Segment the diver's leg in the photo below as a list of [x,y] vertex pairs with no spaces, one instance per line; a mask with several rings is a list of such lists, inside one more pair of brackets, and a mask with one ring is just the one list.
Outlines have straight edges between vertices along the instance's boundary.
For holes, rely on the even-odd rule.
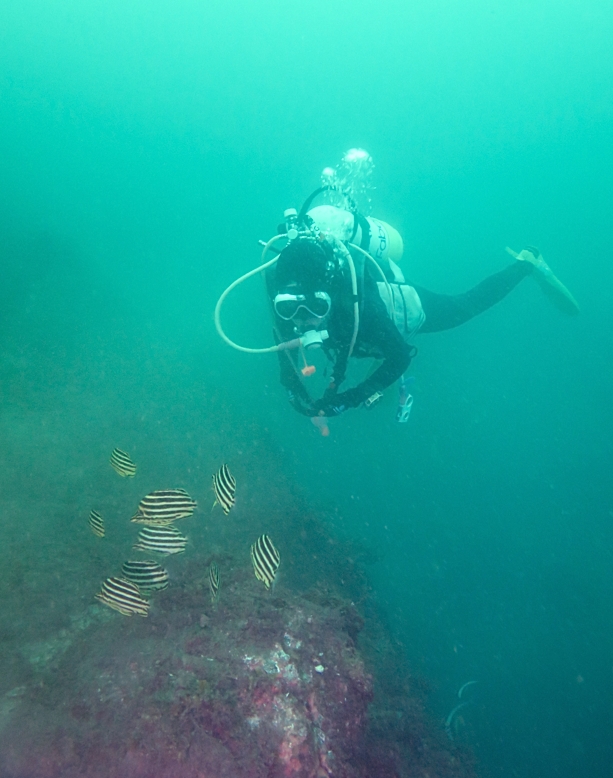
[[438,294],[418,286],[414,287],[419,295],[425,315],[425,321],[420,329],[420,333],[441,331],[459,326],[498,303],[518,285],[520,281],[534,271],[534,266],[528,262],[516,261],[503,270],[487,278],[467,292],[457,295],[448,295]]

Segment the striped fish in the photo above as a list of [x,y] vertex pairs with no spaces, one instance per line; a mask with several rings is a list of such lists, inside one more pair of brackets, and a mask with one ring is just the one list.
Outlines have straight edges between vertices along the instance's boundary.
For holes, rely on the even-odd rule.
[[235,500],[236,482],[229,469],[227,464],[223,464],[217,473],[212,476],[213,484],[213,489],[215,496],[215,504],[220,504],[225,515],[228,515],[230,510],[235,505]]
[[95,510],[91,510],[89,518],[89,525],[93,533],[98,537],[105,537],[105,530],[103,517]]
[[162,590],[167,588],[169,584],[169,576],[167,571],[156,562],[151,560],[140,561],[136,560],[129,560],[122,565],[122,577],[137,585],[140,590]]
[[152,551],[166,555],[181,553],[185,551],[187,539],[176,527],[171,525],[164,527],[145,527],[139,532],[138,541],[133,547],[135,550]]
[[94,596],[103,603],[125,615],[133,615],[135,614],[147,617],[149,608],[149,602],[143,598],[137,585],[130,581],[116,577],[111,577],[106,579],[102,585],[101,591]]
[[110,463],[114,470],[122,477],[134,477],[136,473],[136,465],[127,453],[117,448],[115,448],[112,453],[110,459]]
[[268,535],[262,534],[251,547],[251,557],[256,578],[264,583],[268,590],[275,579],[280,562],[280,555]]
[[131,522],[154,526],[163,526],[171,524],[175,520],[191,516],[198,505],[184,489],[172,489],[151,492],[140,501],[137,512],[132,518]]
[[217,564],[213,560],[209,567],[209,586],[211,594],[211,598],[212,602],[215,602],[219,591],[220,582],[219,571]]

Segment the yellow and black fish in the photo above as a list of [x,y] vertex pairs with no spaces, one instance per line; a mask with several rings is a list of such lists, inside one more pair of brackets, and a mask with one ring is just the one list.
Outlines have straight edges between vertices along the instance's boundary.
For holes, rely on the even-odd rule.
[[166,555],[181,553],[185,551],[187,539],[178,529],[172,525],[161,527],[145,527],[139,532],[138,541],[133,547],[135,550],[152,551]]
[[211,598],[212,602],[215,602],[219,591],[220,581],[219,570],[217,565],[213,560],[209,567],[209,586],[211,594]]
[[124,615],[139,615],[147,617],[149,608],[149,602],[143,598],[137,585],[130,581],[116,577],[111,577],[106,579],[102,585],[101,591],[95,595],[97,599]]
[[101,537],[105,537],[105,530],[103,517],[96,511],[92,510],[89,517],[89,525],[92,531],[96,536]]
[[163,526],[171,524],[175,520],[191,516],[198,505],[184,489],[171,489],[151,492],[140,501],[137,512],[132,518],[131,522],[154,526]]
[[280,564],[280,555],[268,535],[262,534],[251,547],[251,557],[256,578],[264,583],[268,590],[274,581]]
[[167,571],[156,562],[151,560],[140,561],[138,560],[129,560],[122,565],[122,576],[126,579],[137,585],[139,589],[144,591],[151,590],[162,590],[167,588],[169,584],[169,576]]
[[235,502],[236,481],[230,472],[227,464],[223,464],[217,473],[212,476],[213,484],[213,490],[216,498],[214,505],[219,503],[225,515],[228,515]]
[[112,453],[110,459],[110,463],[114,470],[122,477],[134,477],[136,473],[136,465],[127,453],[117,448],[115,448]]

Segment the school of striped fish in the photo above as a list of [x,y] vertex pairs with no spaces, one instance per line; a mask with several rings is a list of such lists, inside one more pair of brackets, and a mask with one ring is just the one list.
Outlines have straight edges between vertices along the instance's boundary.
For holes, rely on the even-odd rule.
[[280,555],[268,535],[262,534],[251,547],[251,557],[255,575],[258,580],[262,581],[267,589],[270,589],[275,580],[280,562]]
[[[168,556],[185,552],[189,540],[173,523],[191,517],[197,509],[197,502],[182,488],[152,491],[141,499],[131,522],[142,526],[132,547],[136,551]],[[120,576],[110,576],[102,584],[100,590],[95,596],[99,601],[123,615],[148,617],[152,594],[167,589],[170,582],[169,573],[157,561],[149,559],[131,559],[123,562]],[[269,591],[275,582],[280,564],[280,555],[268,534],[261,534],[250,547],[251,560],[255,576]],[[225,462],[212,477],[214,500],[213,507],[219,504],[226,517],[235,505],[236,481]],[[137,467],[129,454],[116,447],[111,454],[109,463],[118,475],[124,478],[135,478]],[[208,567],[208,582],[212,603],[217,603],[220,589],[220,571],[214,559]],[[88,522],[92,533],[99,538],[106,537],[105,521],[101,513],[92,508]]]
[[171,525],[160,527],[145,527],[139,532],[137,541],[133,546],[133,550],[152,551],[164,555],[178,554],[184,552],[187,544],[187,538],[175,527]]
[[209,567],[209,586],[211,597],[212,602],[216,601],[219,590],[220,582],[219,570],[217,564],[213,560]]
[[122,577],[135,584],[141,590],[162,590],[168,587],[169,583],[169,576],[167,571],[156,562],[151,560],[127,560],[122,567]]
[[122,477],[134,477],[136,474],[136,465],[127,453],[118,448],[115,448],[112,453],[110,459],[110,463],[114,470]]
[[196,501],[192,500],[186,491],[182,489],[165,490],[155,491],[145,496],[139,504],[137,512],[132,518],[131,522],[154,526],[161,526],[170,525],[174,521],[191,516],[197,507]]
[[123,578],[115,577],[109,577],[104,581],[100,592],[95,595],[97,599],[124,615],[134,615],[136,614],[147,617],[150,603],[142,595],[138,586],[132,582]]
[[105,530],[103,518],[97,511],[93,510],[90,512],[89,523],[90,527],[92,531],[96,536],[101,537],[105,537]]
[[235,503],[236,482],[229,469],[227,464],[223,464],[217,473],[212,476],[213,484],[213,489],[215,496],[215,501],[213,507],[218,503],[221,507],[226,517]]

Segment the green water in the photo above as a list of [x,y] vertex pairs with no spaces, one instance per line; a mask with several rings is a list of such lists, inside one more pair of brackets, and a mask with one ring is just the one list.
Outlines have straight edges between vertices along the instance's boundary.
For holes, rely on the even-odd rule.
[[[156,486],[193,482],[206,494],[211,471],[224,459],[232,462],[247,491],[252,478],[262,498],[282,480],[299,489],[336,535],[357,542],[377,597],[416,670],[432,681],[431,709],[443,719],[456,702],[459,685],[477,679],[460,734],[493,776],[602,776],[610,772],[613,684],[613,507],[611,483],[611,239],[613,95],[613,15],[609,2],[398,2],[314,2],[307,6],[276,2],[103,2],[7,0],[0,6],[0,321],[2,560],[0,623],[11,679],[24,674],[17,648],[52,635],[89,602],[113,552],[93,548],[82,516],[116,488],[116,477],[104,463],[114,445],[130,450]],[[352,411],[333,423],[327,440],[290,408],[278,384],[276,356],[244,356],[225,347],[214,331],[211,312],[224,286],[259,262],[257,239],[271,237],[285,207],[296,206],[319,184],[319,172],[352,146],[368,148],[376,163],[373,213],[395,225],[405,237],[404,273],[415,282],[439,292],[461,292],[507,263],[504,246],[536,245],[582,305],[579,319],[563,318],[528,278],[500,305],[456,331],[417,338],[415,404],[409,425],[395,424],[393,399],[372,412]],[[248,345],[269,345],[270,329],[261,286],[255,280],[230,299],[223,314],[230,334]]]

